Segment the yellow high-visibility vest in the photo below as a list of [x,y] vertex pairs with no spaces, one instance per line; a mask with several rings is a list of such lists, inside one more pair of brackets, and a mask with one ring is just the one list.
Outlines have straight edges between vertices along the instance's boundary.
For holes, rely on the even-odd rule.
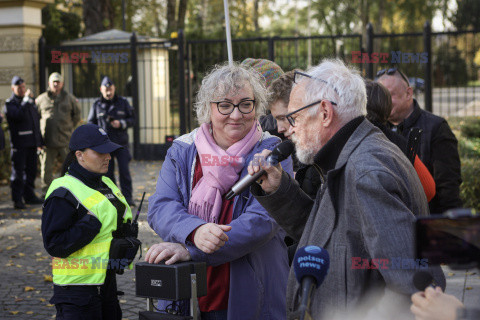
[[[46,198],[56,189],[61,187],[66,189],[71,192],[78,201],[87,209],[88,213],[96,217],[101,222],[102,226],[99,232],[91,242],[64,259],[53,257],[52,262],[53,283],[57,285],[101,285],[104,283],[109,259],[109,252],[112,239],[112,232],[116,230],[117,226],[117,211],[114,205],[100,192],[87,186],[80,180],[67,174],[66,175],[54,180],[47,191]],[[132,218],[132,214],[131,209],[126,200],[116,185],[107,177],[103,176],[102,181],[111,189],[113,193],[126,207],[123,217],[124,222]],[[56,214],[63,214],[60,211]]]

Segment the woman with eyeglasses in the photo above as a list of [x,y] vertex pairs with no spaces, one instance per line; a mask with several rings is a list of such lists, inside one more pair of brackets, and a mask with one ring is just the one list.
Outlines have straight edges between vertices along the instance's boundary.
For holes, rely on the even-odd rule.
[[[225,195],[238,180],[247,174],[247,166],[255,154],[265,149],[273,149],[280,139],[262,131],[257,119],[263,113],[267,100],[267,94],[260,75],[253,70],[236,64],[217,66],[203,80],[197,96],[195,107],[200,127],[191,132],[176,139],[168,152],[159,175],[155,194],[149,198],[148,223],[165,242],[153,245],[148,251],[145,260],[151,263],[158,263],[164,259],[167,265],[179,261],[205,261],[207,265],[207,295],[198,299],[202,319],[285,319],[286,282],[289,268],[284,240],[285,233],[252,196],[248,189],[231,200],[226,200]],[[174,309],[188,315],[188,301],[174,302]],[[282,162],[282,167],[292,175],[292,162],[290,158]],[[164,311],[166,303],[160,301],[159,309]]]

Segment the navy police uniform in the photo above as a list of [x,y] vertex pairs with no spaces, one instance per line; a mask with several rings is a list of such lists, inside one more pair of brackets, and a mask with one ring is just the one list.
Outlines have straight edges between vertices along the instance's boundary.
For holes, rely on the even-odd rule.
[[[77,199],[73,186],[61,187],[50,190],[44,204],[42,218],[42,233],[45,250],[53,257],[67,259],[79,252],[92,250],[87,248],[108,225],[103,226],[99,213],[86,208],[84,203]],[[57,283],[54,272],[54,294],[49,303],[55,304],[57,311],[56,319],[73,320],[87,319],[102,320],[119,320],[123,317],[118,298],[115,269],[107,267],[104,281],[91,283],[78,282],[77,275],[72,276],[72,280],[65,283]],[[79,181],[84,189],[99,191],[114,206],[115,218],[110,222],[116,225],[112,234],[113,238],[121,238],[125,236],[121,225],[128,209],[131,218],[131,210],[114,193],[116,192],[107,185],[101,173],[91,172],[74,160],[67,160],[71,162],[68,167],[68,175]],[[101,153],[109,153],[122,147],[111,142],[104,131],[96,125],[88,124],[79,127],[73,134],[69,144],[72,151],[90,148]],[[97,251],[101,252],[100,247],[95,247]],[[89,276],[96,277],[95,273]],[[103,134],[98,134],[97,130]]]
[[[101,97],[94,102],[88,116],[88,123],[93,123],[103,128],[107,133],[112,142],[119,144],[123,147],[111,153],[112,159],[109,165],[109,169],[107,175],[112,181],[116,183],[114,175],[115,164],[112,158],[116,158],[118,165],[120,181],[120,188],[128,203],[133,205],[132,192],[132,180],[129,169],[129,163],[132,157],[128,149],[129,139],[127,129],[135,124],[135,117],[133,108],[129,104],[128,100],[116,94],[110,101]],[[102,86],[110,86],[114,83],[106,76],[102,82]],[[121,124],[121,128],[114,128],[110,123],[114,120],[119,120]]]
[[[87,209],[81,205],[71,192],[63,188],[59,188],[52,192],[45,201],[42,217],[42,231],[45,250],[53,257],[65,258],[90,243],[99,232],[102,226],[99,220],[93,215],[87,213]],[[107,269],[105,281],[101,286],[64,286],[54,285],[54,294],[49,303],[55,304],[57,309],[57,319],[106,319],[119,320],[123,317],[117,295],[116,275],[114,270]],[[99,191],[107,197],[117,209],[118,217],[121,218],[126,207],[114,196],[106,185],[102,183],[101,174],[89,172],[76,162],[72,162],[67,173],[81,181],[88,187]],[[65,230],[68,225],[69,229]]]
[[[34,190],[35,188],[34,183],[37,172],[37,164],[38,160],[37,153],[37,147],[42,147],[43,141],[40,130],[40,116],[34,101],[30,96],[19,97],[12,93],[12,96],[6,100],[4,112],[9,126],[11,145],[11,159],[12,163],[11,186],[11,196],[16,208],[21,209],[25,208],[23,200],[27,203],[35,204],[42,203],[35,194]],[[24,82],[19,76],[12,79],[12,85],[18,85]]]

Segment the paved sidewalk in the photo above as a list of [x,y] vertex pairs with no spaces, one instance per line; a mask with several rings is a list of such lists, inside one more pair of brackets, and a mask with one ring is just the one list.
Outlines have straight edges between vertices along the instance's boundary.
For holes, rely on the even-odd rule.
[[[30,206],[24,210],[14,210],[10,197],[10,190],[8,186],[0,186],[0,265],[2,272],[0,272],[0,319],[49,319],[55,316],[55,307],[48,302],[52,294],[50,258],[44,249],[40,231],[41,221],[41,206]],[[158,236],[150,229],[146,221],[148,198],[154,191],[157,178],[161,165],[161,161],[131,161],[131,170],[134,183],[134,198],[138,205],[142,194],[145,190],[146,197],[140,218],[140,236],[144,256],[148,247],[159,240]],[[444,268],[447,279],[447,293],[453,294],[468,306],[475,307],[480,306],[480,278],[478,270],[462,271],[454,271]],[[119,290],[124,291],[125,295],[120,298],[124,319],[138,319],[138,311],[146,309],[146,299],[134,297],[134,271],[128,271],[123,275],[117,277]]]
[[[0,310],[0,319],[50,319],[55,317],[55,307],[48,302],[53,292],[51,277],[50,255],[44,250],[41,234],[41,205],[29,206],[24,210],[14,210],[10,197],[10,190],[8,186],[0,186]],[[135,215],[143,192],[147,192],[139,220],[139,237],[142,242],[143,255],[142,262],[148,247],[160,239],[151,229],[146,221],[146,215],[148,204],[148,197],[154,193],[156,182],[161,165],[161,161],[131,161],[131,171],[133,182],[134,196],[137,206],[133,211]],[[124,296],[119,297],[123,313],[123,318],[131,320],[138,319],[138,311],[146,309],[146,299],[135,297],[134,270],[129,270],[123,275],[117,275],[118,290],[126,292]],[[40,183],[37,178],[37,193],[40,193]]]

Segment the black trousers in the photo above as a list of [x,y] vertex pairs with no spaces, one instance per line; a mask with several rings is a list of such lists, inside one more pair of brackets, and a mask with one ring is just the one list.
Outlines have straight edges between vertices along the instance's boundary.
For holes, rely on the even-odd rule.
[[29,147],[27,148],[12,148],[11,151],[12,171],[11,176],[11,194],[13,202],[18,202],[24,199],[27,201],[35,199],[36,197],[34,190],[35,188],[34,184],[37,172],[37,166],[38,160],[36,147]]
[[106,175],[108,177],[116,184],[116,180],[114,174],[115,167],[114,158],[115,158],[118,164],[120,185],[120,189],[128,202],[132,202],[132,180],[129,169],[129,163],[131,159],[130,153],[127,147],[125,146],[122,148],[118,149],[111,153],[112,158],[110,161],[108,171]]
[[57,312],[56,317],[57,320],[122,320],[122,312],[118,301],[115,274],[112,270],[107,270],[107,274],[105,282],[102,286],[54,286],[54,295],[49,303],[55,304]]

